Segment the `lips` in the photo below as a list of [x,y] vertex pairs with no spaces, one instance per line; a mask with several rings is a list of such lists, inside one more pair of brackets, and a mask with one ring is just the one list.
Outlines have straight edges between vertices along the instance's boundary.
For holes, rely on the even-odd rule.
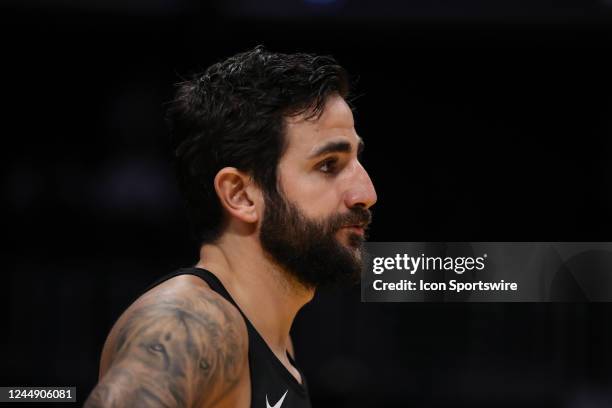
[[351,208],[350,212],[336,216],[330,224],[334,228],[331,230],[335,231],[346,230],[348,233],[351,240],[359,236],[364,241],[366,237],[366,232],[371,221],[371,212],[360,206],[357,207]]
[[351,225],[343,227],[343,228],[360,235],[364,235],[365,233],[365,224],[358,224],[354,225]]

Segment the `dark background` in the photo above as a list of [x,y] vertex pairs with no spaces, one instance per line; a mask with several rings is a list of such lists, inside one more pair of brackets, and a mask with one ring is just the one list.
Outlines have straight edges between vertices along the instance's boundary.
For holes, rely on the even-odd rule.
[[[261,43],[273,51],[331,53],[352,73],[357,85],[356,128],[366,142],[365,163],[378,191],[371,241],[612,241],[612,140],[612,3],[579,0],[545,1],[333,1],[329,0],[249,2],[237,0],[205,4],[178,0],[104,1],[49,0],[37,2],[5,0],[0,7],[2,86],[2,193],[5,206],[2,290],[3,329],[0,338],[0,385],[77,386],[80,406],[96,382],[99,356],[106,334],[123,309],[156,277],[197,261],[197,248],[190,239],[188,221],[173,180],[163,110],[181,76]],[[609,304],[361,304],[356,288],[342,292],[322,292],[297,317],[294,329],[297,357],[309,382],[314,406],[359,407],[612,407],[612,327]]]

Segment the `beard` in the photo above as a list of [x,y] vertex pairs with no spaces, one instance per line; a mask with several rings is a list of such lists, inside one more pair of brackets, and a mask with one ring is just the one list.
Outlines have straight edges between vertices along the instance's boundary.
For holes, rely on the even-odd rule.
[[321,219],[312,219],[303,214],[299,207],[288,200],[280,193],[266,194],[264,214],[260,231],[260,239],[263,248],[273,260],[301,284],[308,288],[313,288],[343,284],[354,284],[359,282],[363,265],[362,256],[362,249],[365,236],[350,232],[348,236],[348,245],[342,244],[336,236],[340,229],[350,225],[365,224],[364,231],[371,220],[371,214],[368,209],[361,207],[354,207],[344,214],[337,214]]

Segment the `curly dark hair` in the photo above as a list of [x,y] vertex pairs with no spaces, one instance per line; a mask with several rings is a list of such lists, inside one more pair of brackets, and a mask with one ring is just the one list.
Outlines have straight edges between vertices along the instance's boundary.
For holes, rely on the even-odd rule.
[[222,208],[214,189],[214,178],[221,168],[231,166],[248,173],[267,196],[278,194],[276,167],[286,147],[284,137],[285,121],[288,116],[304,114],[309,118],[320,116],[328,97],[335,92],[346,99],[350,90],[347,72],[332,57],[300,53],[292,54],[272,53],[259,46],[251,50],[234,56],[210,66],[203,74],[194,74],[189,80],[179,83],[176,97],[169,105],[167,120],[171,132],[179,187],[187,203],[196,236],[200,243],[214,242],[222,233],[223,217]]

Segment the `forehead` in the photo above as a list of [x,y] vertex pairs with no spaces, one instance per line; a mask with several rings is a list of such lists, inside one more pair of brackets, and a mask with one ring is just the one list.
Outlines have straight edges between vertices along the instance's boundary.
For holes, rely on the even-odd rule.
[[286,121],[286,147],[285,156],[308,155],[316,150],[319,146],[332,141],[346,141],[356,146],[360,139],[355,130],[354,125],[354,120],[352,112],[345,100],[340,96],[336,94],[329,97],[326,102],[324,109],[320,117],[305,120],[305,115],[300,115],[293,117],[289,117]]

